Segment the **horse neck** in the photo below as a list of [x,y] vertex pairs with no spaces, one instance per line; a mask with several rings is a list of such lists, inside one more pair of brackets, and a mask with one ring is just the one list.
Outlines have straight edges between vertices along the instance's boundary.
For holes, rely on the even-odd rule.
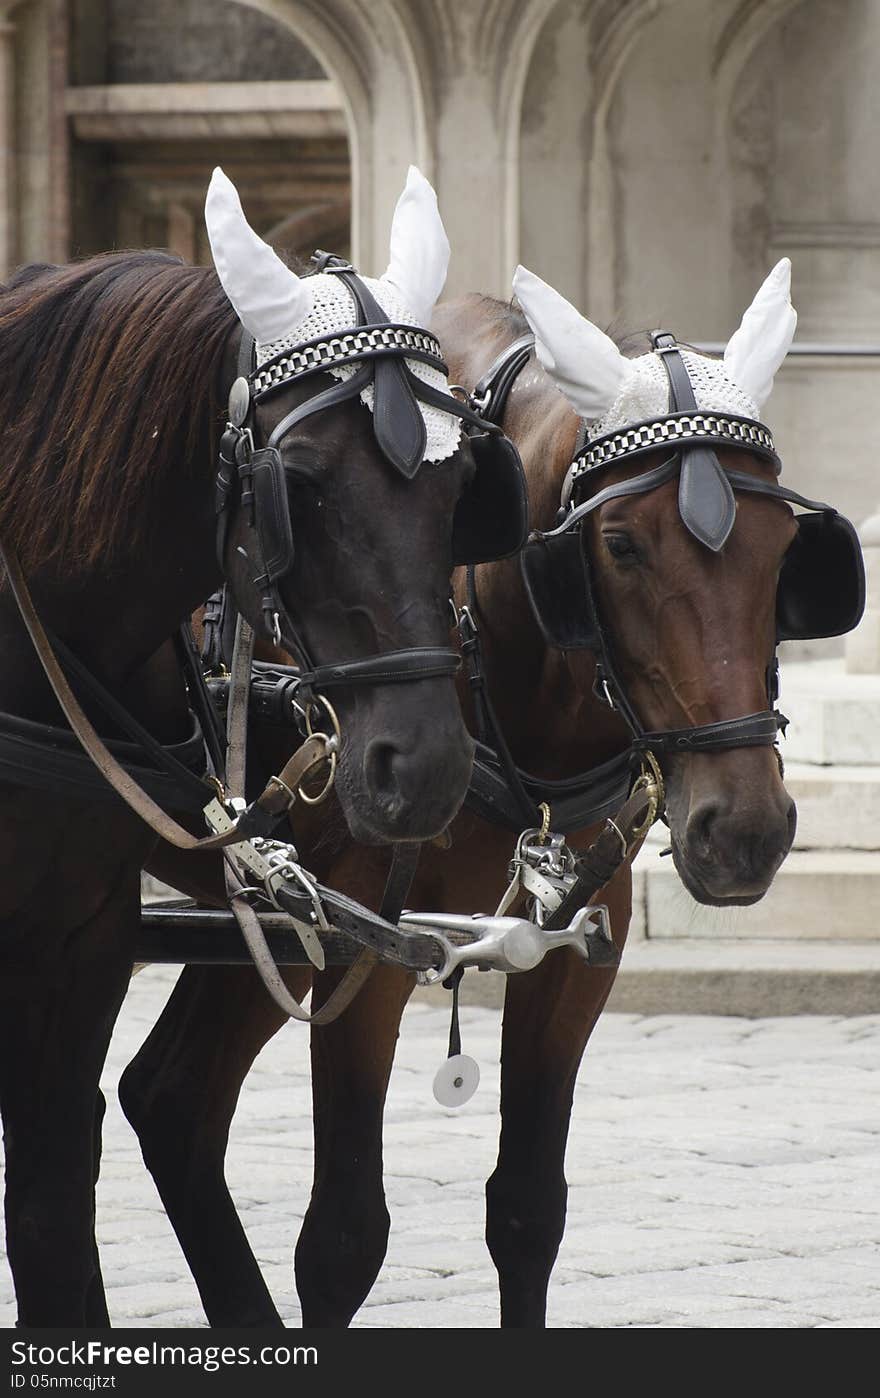
[[[213,496],[214,461],[205,441],[188,461],[177,462],[157,482],[149,502],[152,525],[143,544],[123,551],[109,565],[93,567],[73,579],[62,569],[40,569],[28,580],[40,617],[112,692],[121,693],[129,680],[217,585],[221,574],[215,558]],[[50,722],[57,716],[39,665],[11,598],[6,595],[0,617],[0,650],[16,657],[16,665],[6,667],[0,686],[0,707]]]
[[[518,764],[546,778],[568,776],[614,756],[628,745],[627,729],[594,695],[595,661],[589,652],[562,653],[546,645],[533,615],[522,580],[518,559],[478,567],[476,577],[485,671],[489,691],[503,731]],[[531,359],[512,387],[502,426],[520,452],[528,483],[531,524],[536,529],[552,528],[559,505],[563,481],[574,451],[579,419],[539,365]],[[505,347],[525,332],[518,318],[496,303],[477,296],[440,308],[434,320],[453,379],[471,388]]]

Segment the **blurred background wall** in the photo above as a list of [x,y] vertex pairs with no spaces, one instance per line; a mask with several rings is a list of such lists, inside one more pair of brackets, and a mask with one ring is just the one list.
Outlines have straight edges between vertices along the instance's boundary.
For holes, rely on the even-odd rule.
[[792,256],[800,343],[816,351],[790,360],[769,407],[793,485],[832,497],[858,519],[872,512],[880,495],[874,446],[880,336],[880,8],[876,0],[149,0],[0,0],[0,264],[66,259],[113,247],[165,246],[198,261],[207,257],[201,206],[211,167],[221,162],[238,185],[250,220],[277,247],[307,256],[316,246],[352,255],[364,271],[379,273],[386,263],[389,216],[411,160],[435,182],[453,250],[448,294],[475,288],[505,296],[518,259],[555,284],[600,324],[626,330],[664,324],[691,341],[724,342],[769,267],[782,253]]

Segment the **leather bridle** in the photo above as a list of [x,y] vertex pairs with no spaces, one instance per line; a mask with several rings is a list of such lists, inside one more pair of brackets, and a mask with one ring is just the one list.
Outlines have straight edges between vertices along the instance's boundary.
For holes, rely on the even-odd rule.
[[[288,433],[307,418],[358,396],[369,383],[374,385],[373,431],[384,456],[405,476],[412,479],[424,458],[425,428],[416,398],[464,420],[471,429],[498,434],[500,429],[484,420],[468,404],[432,388],[409,370],[405,359],[418,359],[446,373],[438,341],[429,332],[390,323],[364,282],[345,261],[317,253],[318,270],[338,275],[352,294],[360,316],[360,326],[285,351],[258,369],[253,368],[253,339],[243,331],[239,354],[239,374],[229,394],[229,422],[221,440],[216,492],[218,556],[222,567],[235,490],[252,526],[257,568],[252,581],[260,593],[262,614],[268,635],[294,657],[299,667],[298,692],[305,706],[325,690],[413,681],[454,675],[462,662],[457,650],[437,647],[411,647],[315,666],[301,631],[283,602],[279,584],[293,563],[293,541],[280,448]],[[338,365],[358,365],[356,372],[300,403],[276,424],[264,447],[256,447],[255,407],[282,386],[299,382]],[[261,523],[255,485],[260,472],[270,471],[276,549],[269,549]]]
[[[561,521],[555,529],[533,535],[529,547],[536,547],[576,531],[580,536],[585,518],[609,500],[650,492],[671,479],[679,478],[679,512],[688,530],[706,546],[717,552],[727,538],[735,518],[734,489],[765,495],[821,510],[829,508],[751,475],[722,467],[713,448],[718,444],[758,453],[780,470],[769,431],[760,424],[719,414],[700,413],[685,363],[673,337],[663,331],[652,334],[652,345],[660,354],[669,380],[669,412],[666,418],[621,430],[612,452],[603,451],[603,442],[586,441],[586,425],[580,429],[579,442],[564,488]],[[774,656],[767,669],[768,708],[732,719],[674,729],[646,730],[627,695],[615,665],[611,645],[591,590],[587,588],[593,634],[589,645],[596,655],[595,694],[621,717],[631,731],[633,750],[659,753],[718,752],[746,746],[773,746],[789,721],[775,706],[778,690],[778,664]],[[584,484],[604,465],[636,459],[666,442],[675,445],[675,455],[641,475],[608,486],[582,500]],[[588,553],[580,539],[583,567],[589,580]]]

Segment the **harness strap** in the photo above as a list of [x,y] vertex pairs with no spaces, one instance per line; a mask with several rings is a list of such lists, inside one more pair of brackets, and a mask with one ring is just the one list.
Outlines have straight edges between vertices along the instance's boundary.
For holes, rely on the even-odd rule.
[[189,805],[192,794],[204,796],[205,784],[202,778],[180,761],[143,726],[88,670],[63,641],[52,633],[46,632],[56,653],[60,656],[66,672],[72,675],[82,688],[93,697],[111,720],[150,756],[158,769],[164,769],[179,786]]
[[[257,913],[241,894],[243,887],[227,850],[224,871],[231,909],[265,988],[279,1009],[288,1017],[315,1026],[331,1023],[340,1016],[353,1000],[379,961],[377,953],[369,948],[364,948],[325,1002],[313,1014],[305,1011],[286,986],[271,952]],[[253,629],[239,616],[230,680],[227,722],[229,756],[227,778],[231,790],[244,790],[247,723],[254,638]],[[412,883],[421,850],[420,844],[399,844],[395,847],[378,917],[392,924],[397,922]]]
[[[485,819],[516,829],[541,823],[540,802],[550,803],[557,829],[573,831],[614,810],[630,786],[631,752],[565,783],[539,780],[517,766],[506,742],[489,694],[483,667],[478,622],[479,613],[475,566],[470,564],[467,571],[468,612],[462,612],[459,625],[462,652],[469,671],[468,678],[475,705],[479,741],[466,803]],[[516,379],[528,361],[535,343],[530,332],[503,349],[469,395],[484,430],[503,431],[501,420]]]
[[[626,798],[632,784],[632,759],[628,749],[608,762],[572,778],[560,780],[539,778],[516,766],[517,774],[536,809],[542,801],[550,806],[554,831],[566,834],[581,830],[615,812]],[[498,756],[491,746],[478,742],[466,803],[469,808],[488,821],[519,833],[523,827],[523,809],[511,791],[509,782]]]
[[790,721],[778,710],[765,710],[730,720],[724,720],[690,728],[641,733],[633,738],[632,747],[636,750],[647,750],[667,752],[697,752],[703,750],[714,751],[746,746],[774,745],[779,731],[784,732]]
[[[373,422],[376,441],[386,458],[408,479],[414,478],[422,463],[427,443],[426,425],[412,389],[411,378],[402,359],[397,356],[384,354],[378,357],[372,365],[374,391]],[[367,286],[354,272],[341,268],[331,268],[352,294],[366,325],[383,324],[387,317]]]
[[469,667],[469,684],[474,702],[480,738],[485,745],[494,748],[512,796],[526,825],[540,824],[541,814],[537,805],[526,789],[502,732],[498,718],[490,698],[482,665],[482,653],[477,620],[479,613],[475,564],[467,567],[468,610],[460,617],[461,648]]
[[197,713],[214,775],[220,778],[225,764],[225,736],[218,712],[212,700],[206,684],[201,657],[196,647],[189,621],[183,623],[174,639],[175,650],[185,678],[191,702]]
[[[246,838],[253,832],[253,823],[273,818],[273,826],[286,807],[286,799],[278,787],[270,782],[256,803],[242,815],[231,830],[224,834],[200,838],[194,836],[175,821],[144,791],[108,749],[81,708],[57,659],[35,608],[16,554],[0,540],[0,560],[4,565],[13,595],[41,665],[71,728],[96,767],[115,791],[154,833],[180,849],[205,851],[216,850]],[[296,790],[306,775],[323,764],[326,757],[324,738],[316,735],[305,742],[286,765],[280,777],[290,790]]]
[[[257,913],[242,895],[242,886],[230,852],[224,853],[224,871],[230,906],[250,952],[255,967],[267,991],[282,1013],[301,1022],[317,1025],[331,1022],[346,1008],[366,980],[377,960],[373,951],[363,952],[347,972],[328,1000],[313,1015],[307,1012],[289,991],[274,960]],[[227,718],[227,784],[233,793],[244,793],[246,761],[247,723],[251,668],[255,637],[252,627],[239,615],[232,663]]]
[[576,882],[553,912],[546,917],[543,925],[545,931],[555,931],[568,926],[576,912],[591,903],[600,889],[608,883],[646,833],[650,817],[658,812],[658,798],[662,802],[662,795],[648,784],[637,786],[612,821],[608,820],[592,845],[576,857]]
[[483,376],[479,379],[470,395],[471,400],[479,411],[500,424],[512,386],[528,360],[534,345],[534,336],[530,331],[508,346],[497,356]]
[[406,682],[417,679],[453,676],[461,666],[461,657],[458,652],[447,648],[415,647],[397,651],[387,652],[360,660],[324,665],[300,672],[299,687],[306,692],[356,684],[375,685]]

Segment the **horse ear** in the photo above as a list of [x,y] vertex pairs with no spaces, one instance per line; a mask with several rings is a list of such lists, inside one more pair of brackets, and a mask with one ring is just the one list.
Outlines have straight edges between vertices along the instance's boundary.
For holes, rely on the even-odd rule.
[[791,261],[784,257],[776,265],[764,281],[725,350],[724,363],[728,376],[755,401],[759,411],[772,391],[774,377],[786,356],[795,332],[797,316],[790,302]]
[[537,355],[541,363],[581,417],[590,420],[601,418],[613,404],[633,370],[630,362],[607,335],[585,318],[559,293],[524,267],[518,265],[513,280],[513,290],[535,335]]
[[450,252],[450,245],[439,213],[436,194],[433,188],[416,167],[410,165],[405,187],[397,203],[392,220],[390,240],[390,263],[380,281],[392,284],[420,323],[427,323],[445,284]]
[[206,199],[205,218],[214,264],[222,286],[245,329],[260,343],[269,343],[288,334],[309,311],[313,299],[306,280],[299,278],[250,227],[243,213],[237,189],[218,166],[213,172]]

